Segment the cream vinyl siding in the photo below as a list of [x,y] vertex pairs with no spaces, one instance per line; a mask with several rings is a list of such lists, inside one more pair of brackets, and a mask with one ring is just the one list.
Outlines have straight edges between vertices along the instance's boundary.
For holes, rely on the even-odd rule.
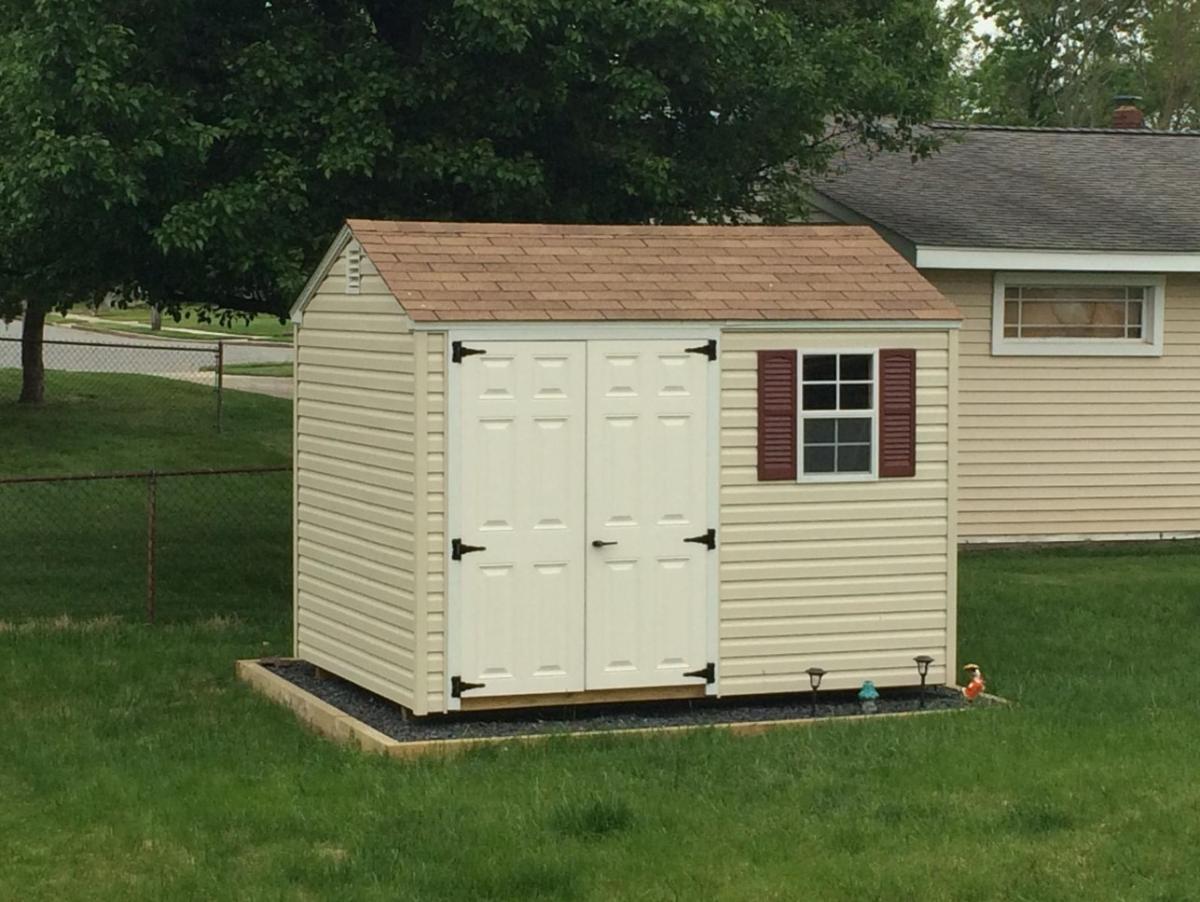
[[[953,428],[956,344],[954,331],[921,330],[902,332],[726,332],[721,347],[720,512],[720,690],[722,695],[808,690],[807,667],[818,666],[828,671],[822,688],[853,688],[867,678],[882,686],[917,683],[913,657],[924,652],[936,658],[929,677],[931,685],[954,680],[956,545],[950,436]],[[785,348],[803,351],[908,348],[917,349],[917,476],[846,483],[758,482],[756,464],[757,350]]]
[[313,297],[296,332],[296,510],[295,637],[296,655],[416,711],[423,711],[421,645],[429,639],[418,627],[421,569],[417,530],[422,494],[416,490],[418,474],[425,461],[418,457],[419,384],[427,361],[417,358],[422,339],[411,332],[407,319],[367,257],[362,258],[360,292],[346,295],[346,252],[342,253]]
[[992,272],[932,270],[922,273],[961,309],[964,319],[960,340],[959,531],[964,540],[1156,535],[1200,532],[1200,274],[1170,274],[1166,277],[1163,357],[995,357],[991,355]]
[[424,571],[421,575],[426,669],[426,683],[424,689],[428,711],[445,711],[447,700],[445,688],[448,677],[445,672],[446,646],[445,577],[447,540],[445,535],[446,513],[446,453],[445,442],[447,345],[445,333],[422,333],[417,336],[422,346],[421,356],[424,366],[421,396],[424,404],[420,420],[424,424],[425,442],[424,453],[420,455],[421,466],[419,503],[423,505],[418,521],[422,526]]

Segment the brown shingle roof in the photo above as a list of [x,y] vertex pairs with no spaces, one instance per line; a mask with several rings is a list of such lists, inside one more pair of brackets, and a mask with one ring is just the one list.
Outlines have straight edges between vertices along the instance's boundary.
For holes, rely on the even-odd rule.
[[394,295],[415,321],[575,320],[749,320],[772,319],[857,320],[959,319],[958,311],[868,226],[598,226],[450,223],[350,220],[348,225]]

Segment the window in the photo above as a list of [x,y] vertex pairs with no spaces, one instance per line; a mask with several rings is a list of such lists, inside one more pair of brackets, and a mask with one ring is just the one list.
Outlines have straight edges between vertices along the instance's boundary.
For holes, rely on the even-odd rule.
[[1112,355],[1160,355],[1162,343],[1162,279],[1132,275],[1053,273],[1001,273],[996,276],[993,313],[993,354]]
[[802,449],[800,473],[802,478],[835,479],[869,478],[874,475],[875,415],[875,356],[873,352],[803,354],[801,359],[800,428]]

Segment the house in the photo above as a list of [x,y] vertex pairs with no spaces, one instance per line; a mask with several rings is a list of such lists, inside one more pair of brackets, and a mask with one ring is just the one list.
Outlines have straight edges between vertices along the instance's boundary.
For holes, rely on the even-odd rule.
[[[1155,132],[1141,128],[1057,129],[934,125],[933,130],[944,143],[939,153],[915,163],[899,155],[849,156],[815,196],[817,221],[869,224],[961,310],[959,401],[959,532],[964,542],[1183,537],[1200,535],[1200,133]],[[1116,124],[1139,126],[1141,117],[1119,109]]]
[[297,656],[401,704],[415,714],[512,706],[807,691],[809,667],[827,670],[823,689],[919,683],[913,656],[932,654],[931,683],[954,681],[956,536],[953,474],[958,311],[873,231],[856,226],[702,227],[445,224],[354,220],[342,230],[296,304],[295,649]]

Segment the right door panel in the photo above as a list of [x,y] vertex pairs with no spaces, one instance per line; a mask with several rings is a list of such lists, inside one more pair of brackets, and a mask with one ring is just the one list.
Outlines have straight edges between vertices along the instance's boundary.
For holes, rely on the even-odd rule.
[[[707,555],[712,554],[703,544],[683,541],[707,531],[708,451],[707,394],[712,365],[705,356],[685,351],[686,342],[676,341],[588,342],[587,501],[586,683],[589,689],[696,684],[697,679],[683,674],[705,667],[707,647]],[[596,547],[591,542],[615,543]]]

